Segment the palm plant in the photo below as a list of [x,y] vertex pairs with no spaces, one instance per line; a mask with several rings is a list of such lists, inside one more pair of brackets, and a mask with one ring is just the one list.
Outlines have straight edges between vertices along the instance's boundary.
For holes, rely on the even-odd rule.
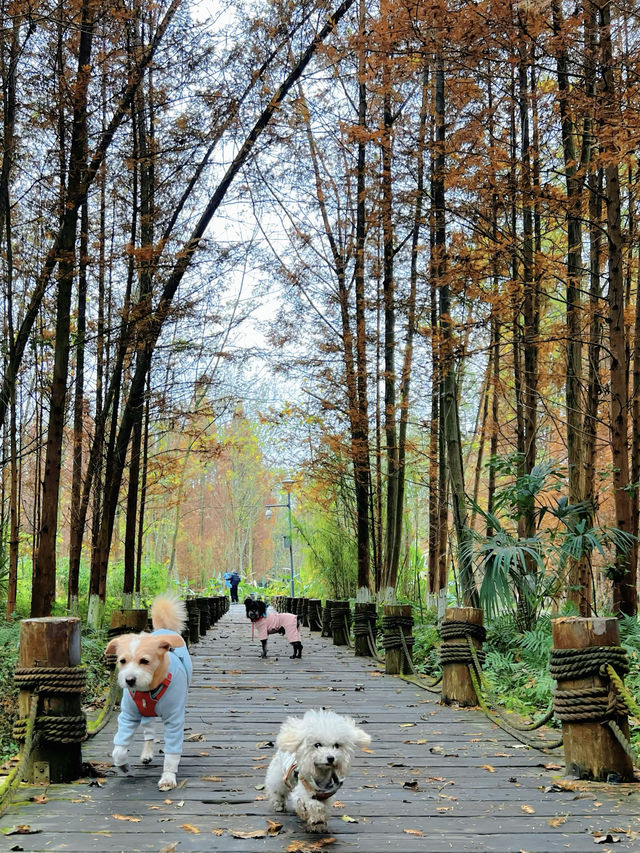
[[[517,477],[496,494],[495,508],[504,510],[504,518],[475,505],[476,512],[484,518],[490,536],[474,533],[474,559],[482,577],[480,592],[481,603],[488,615],[495,615],[503,609],[515,608],[520,631],[529,630],[535,624],[538,614],[551,601],[557,601],[565,592],[569,561],[585,559],[590,562],[592,552],[598,552],[606,563],[611,549],[629,547],[634,537],[616,528],[594,525],[592,509],[586,503],[570,504],[564,495],[552,502],[544,498],[548,492],[563,489],[563,473],[550,461],[535,466],[529,474]],[[518,535],[518,522],[524,513],[534,514],[536,524],[536,534],[525,538]],[[549,518],[550,524],[542,525],[544,518]]]

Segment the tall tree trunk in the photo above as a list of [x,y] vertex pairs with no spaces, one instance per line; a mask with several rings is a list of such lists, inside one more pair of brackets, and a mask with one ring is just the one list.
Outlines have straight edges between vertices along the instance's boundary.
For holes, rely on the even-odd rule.
[[[615,120],[618,115],[618,97],[615,85],[613,52],[610,28],[611,24],[610,5],[602,0],[598,0],[600,16],[600,34],[602,81],[601,150],[605,160],[604,170],[608,249],[609,295],[610,388],[611,432],[614,495],[616,522],[619,529],[628,533],[632,532],[632,503],[629,488],[629,441],[628,426],[629,406],[623,263],[623,237],[621,227],[621,201]],[[635,542],[626,547],[618,548],[613,576],[613,612],[634,616],[637,611],[637,546]]]
[[446,445],[454,524],[456,532],[458,567],[463,605],[477,607],[478,597],[473,578],[471,542],[468,524],[458,409],[458,394],[453,346],[453,324],[451,312],[446,252],[445,181],[445,72],[442,54],[438,52],[435,59],[435,106],[436,146],[432,193],[435,211],[434,271],[439,293],[439,317],[442,340],[442,429]]
[[71,503],[68,592],[67,608],[74,614],[78,612],[78,596],[79,574],[84,527],[84,520],[81,507],[82,499],[84,419],[84,368],[86,325],[87,272],[88,258],[88,206],[86,200],[81,207],[80,258],[78,272],[76,355],[75,385],[73,407],[73,458]]
[[[75,216],[65,216],[61,231],[56,306],[56,330],[54,360],[44,474],[42,485],[42,514],[39,543],[34,570],[31,610],[31,617],[49,616],[55,596],[57,524],[58,516],[58,496],[62,459],[62,446],[66,401],[66,389],[70,343],[71,298],[75,267],[75,246],[78,211],[75,207]],[[77,71],[73,97],[73,118],[68,171],[68,181],[65,198],[76,200],[83,176],[87,138],[87,103],[93,28],[93,4],[88,0],[84,0],[82,7]]]

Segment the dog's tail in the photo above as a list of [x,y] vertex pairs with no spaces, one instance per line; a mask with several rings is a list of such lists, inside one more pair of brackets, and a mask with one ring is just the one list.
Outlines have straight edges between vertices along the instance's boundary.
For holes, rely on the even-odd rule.
[[176,596],[171,594],[165,594],[156,597],[151,605],[150,612],[153,629],[166,629],[181,634],[187,623],[187,614],[186,607],[183,601]]

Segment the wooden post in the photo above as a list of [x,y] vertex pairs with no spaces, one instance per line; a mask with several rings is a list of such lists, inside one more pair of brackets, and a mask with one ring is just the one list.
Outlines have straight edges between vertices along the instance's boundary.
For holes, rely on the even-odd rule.
[[321,631],[322,628],[321,599],[310,599],[309,601],[308,618],[310,632]]
[[333,645],[339,646],[342,645],[348,645],[350,621],[350,606],[348,600],[334,600],[331,611],[331,629],[333,640]]
[[322,626],[321,637],[332,637],[331,618],[332,611],[335,601],[326,599],[322,614]]
[[[411,605],[384,605],[384,620],[389,620],[389,626],[393,629],[393,622],[400,622],[409,651],[413,644],[412,629],[409,624],[412,620],[412,610]],[[404,647],[401,642],[390,647],[385,645],[385,673],[390,674],[411,674],[411,668],[405,654]]]
[[125,633],[141,632],[147,629],[148,612],[146,608],[142,609],[124,609],[116,610],[111,613],[111,628],[109,632],[110,637]]
[[[562,722],[565,761],[567,772],[580,778],[604,782],[611,773],[620,781],[632,781],[634,777],[632,762],[607,725],[595,720],[582,722]],[[582,649],[600,646],[619,646],[619,627],[617,618],[596,618],[567,617],[551,620],[554,649]],[[596,674],[585,677],[558,680],[558,690],[563,691],[608,686],[608,679],[603,679]],[[625,716],[620,721],[620,727],[625,737],[629,738],[628,720]]]
[[[36,670],[58,669],[61,673],[53,673],[50,680],[58,677],[78,675],[82,681],[81,670],[74,671],[70,668],[79,667],[81,660],[81,624],[79,618],[62,618],[46,617],[22,620],[20,627],[19,652],[19,668],[15,677],[31,678],[27,671],[34,672],[35,684],[40,684],[38,717],[61,717],[61,724],[66,719],[82,717],[82,686],[75,692],[55,693],[55,687],[45,687],[48,678],[44,675],[39,676]],[[42,735],[25,768],[24,779],[29,782],[53,783],[73,781],[81,776],[82,761],[81,736],[75,742],[61,736],[57,742],[53,734],[50,739]],[[28,718],[31,710],[31,697],[35,687],[24,681],[25,687],[20,689],[18,703],[20,718]],[[36,720],[36,732],[39,727]]]
[[[464,707],[474,706],[478,704],[476,692],[469,671],[469,665],[464,662],[446,662],[443,652],[442,673],[442,703],[447,704],[455,703]],[[482,627],[483,623],[483,611],[477,608],[467,607],[453,607],[445,609],[445,622],[460,622]],[[464,636],[443,639],[443,647],[454,649],[458,646],[462,655],[468,648],[468,638]],[[477,649],[481,649],[482,643],[479,639],[472,638],[472,642]]]
[[[354,650],[356,656],[371,656],[372,653],[370,647],[371,633],[375,639],[376,631],[376,602],[356,602],[355,606],[354,629]],[[370,634],[370,625],[372,629]]]

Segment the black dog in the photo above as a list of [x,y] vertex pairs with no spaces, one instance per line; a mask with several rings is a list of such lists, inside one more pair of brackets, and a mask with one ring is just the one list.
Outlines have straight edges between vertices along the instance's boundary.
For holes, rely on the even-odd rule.
[[262,657],[267,657],[267,635],[278,633],[287,636],[293,647],[291,658],[301,658],[302,646],[299,628],[299,621],[296,615],[287,613],[278,613],[272,610],[267,610],[266,602],[248,597],[244,601],[247,617],[257,629],[258,635],[262,644]]

